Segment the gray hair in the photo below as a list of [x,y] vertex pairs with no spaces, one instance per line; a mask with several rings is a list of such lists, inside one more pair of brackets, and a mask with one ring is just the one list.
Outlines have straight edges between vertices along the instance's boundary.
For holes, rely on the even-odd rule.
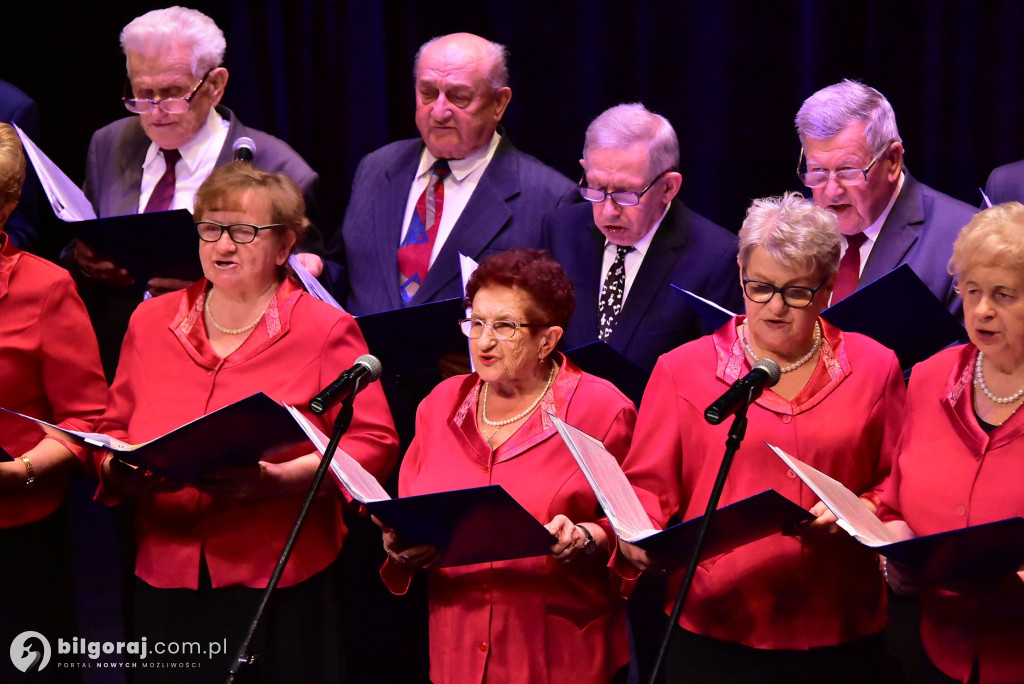
[[820,140],[832,138],[849,125],[859,123],[866,123],[864,134],[872,157],[881,153],[888,144],[894,141],[902,142],[899,134],[893,109],[887,99],[877,90],[857,81],[846,79],[839,83],[831,85],[818,91],[805,100],[795,118],[795,125],[802,144],[809,138]]
[[[488,65],[486,72],[486,79],[493,92],[509,86],[508,60],[509,50],[503,45],[496,42],[490,41],[478,36],[473,37],[480,39],[484,54],[484,59]],[[422,44],[416,54],[414,61],[413,76],[415,81],[418,77],[420,60],[425,51],[440,39],[448,37],[448,35],[435,37]]]
[[192,50],[191,67],[193,75],[198,76],[222,64],[226,47],[226,42],[223,32],[212,19],[197,10],[176,6],[151,11],[135,19],[125,26],[120,37],[122,52],[150,53],[166,49],[175,44],[189,45]]
[[786,268],[807,270],[820,273],[823,278],[831,277],[838,271],[841,245],[837,217],[830,211],[819,208],[800,194],[791,192],[782,196],[754,200],[748,210],[739,233],[739,258],[741,266],[745,269],[754,248],[760,247]]
[[605,111],[593,120],[586,131],[583,155],[585,160],[589,149],[623,148],[638,143],[646,143],[648,150],[648,175],[678,170],[680,153],[677,136],[670,122],[664,117],[648,110],[640,103],[630,103],[617,105]]

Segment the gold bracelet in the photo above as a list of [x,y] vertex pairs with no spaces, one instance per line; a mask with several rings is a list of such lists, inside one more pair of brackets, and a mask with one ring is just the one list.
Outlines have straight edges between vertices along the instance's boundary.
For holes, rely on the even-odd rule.
[[20,458],[24,464],[26,469],[26,480],[24,484],[24,489],[29,489],[33,487],[35,480],[35,474],[34,467],[30,458],[26,455],[22,455]]

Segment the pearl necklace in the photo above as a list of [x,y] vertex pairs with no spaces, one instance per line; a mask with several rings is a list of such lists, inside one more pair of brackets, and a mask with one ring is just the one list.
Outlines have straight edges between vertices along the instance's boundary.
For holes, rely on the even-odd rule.
[[[213,316],[210,308],[211,290],[206,296],[204,307],[206,313],[210,321],[214,327],[223,334],[232,335],[238,335],[252,330],[262,319],[270,305],[270,300],[254,321],[244,327],[235,329],[226,328],[217,323]],[[275,283],[260,295],[261,297],[273,288]]]
[[980,388],[987,398],[993,402],[999,404],[1010,404],[1015,402],[1024,397],[1024,388],[1022,388],[1014,394],[1008,397],[997,397],[989,390],[984,379],[983,372],[983,353],[979,351],[975,366],[975,378],[974,383],[976,387]]
[[[499,421],[493,421],[487,418],[487,406],[489,383],[485,382],[482,400],[481,413],[482,421],[486,424],[493,427],[499,428],[506,425],[514,423],[528,415],[535,410],[552,385],[557,369],[557,364],[552,363],[552,367],[545,385],[542,391],[528,408],[511,418]],[[490,436],[493,437],[494,433]]]
[[[821,337],[820,324],[816,321],[815,324],[812,346],[808,353],[791,365],[781,368],[781,373],[788,373],[800,367],[810,360],[820,347]],[[749,341],[749,327],[747,327],[747,335],[741,335],[746,351],[755,362],[760,359],[754,351]]]

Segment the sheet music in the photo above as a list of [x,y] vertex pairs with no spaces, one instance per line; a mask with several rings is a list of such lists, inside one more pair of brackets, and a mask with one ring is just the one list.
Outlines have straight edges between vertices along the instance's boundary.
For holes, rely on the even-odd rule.
[[[332,458],[331,471],[352,497],[364,504],[375,501],[387,500],[391,498],[377,480],[354,459],[339,447]],[[323,455],[330,439],[293,406],[285,406],[319,452]]]
[[736,316],[737,314],[710,300],[702,297],[690,291],[673,284],[671,286],[688,296],[700,301],[704,303],[708,306],[721,312],[728,315],[730,318]]
[[50,160],[17,124],[12,124],[22,141],[26,155],[32,164],[48,198],[56,216],[64,221],[79,221],[97,218],[94,209],[80,188],[72,182],[65,173]]
[[[466,298],[466,288],[469,279],[473,272],[479,267],[476,261],[460,252],[459,256],[462,285],[463,298]],[[472,354],[470,351],[470,364],[471,372],[475,372],[475,365],[472,358]],[[470,316],[471,309],[466,308],[465,313],[466,317]]]
[[979,191],[981,194],[986,208],[991,208],[993,205],[990,199],[982,188],[979,188]]
[[288,259],[288,264],[299,278],[306,290],[315,297],[339,310],[344,311],[343,307],[333,297],[307,269],[302,264],[295,254],[291,254]]
[[651,526],[649,518],[615,457],[606,449],[600,441],[560,419],[552,413],[548,414],[590,484],[601,506],[619,537],[628,542],[633,542],[650,536],[658,532]]
[[774,451],[779,458],[797,474],[800,478],[838,518],[837,524],[852,536],[856,537],[867,546],[878,547],[900,541],[885,525],[882,521],[867,508],[857,495],[835,480],[788,454],[780,448],[766,442],[767,446]]

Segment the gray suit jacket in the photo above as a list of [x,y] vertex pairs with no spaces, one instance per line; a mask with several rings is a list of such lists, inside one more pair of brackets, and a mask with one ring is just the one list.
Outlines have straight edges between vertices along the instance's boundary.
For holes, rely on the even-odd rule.
[[953,244],[960,230],[970,219],[977,209],[916,181],[907,171],[901,192],[883,226],[862,272],[858,289],[882,276],[903,263],[907,263],[935,295],[958,319],[962,320],[962,305],[953,288],[953,281],[947,270]]
[[998,167],[991,172],[986,185],[986,193],[993,205],[1011,201],[1024,202],[1024,160],[1022,160]]
[[[138,116],[131,116],[114,122],[96,131],[89,144],[84,192],[100,217],[125,215],[138,213],[140,190],[143,172],[142,165],[151,142],[143,130]],[[307,201],[307,213],[315,210],[314,192],[320,178],[296,151],[278,138],[243,125],[227,107],[218,107],[218,113],[230,122],[227,137],[216,162],[218,167],[231,162],[233,158],[232,144],[240,137],[249,137],[255,142],[256,150],[253,163],[262,170],[270,172],[283,172],[298,184]]]
[[[421,139],[409,139],[392,143],[371,153],[362,159],[356,171],[350,200],[341,229],[335,233],[328,250],[328,268],[335,295],[353,315],[362,315],[395,309],[403,306],[399,285],[397,254],[408,197],[423,147]],[[462,253],[478,261],[489,254],[520,246],[541,247],[540,231],[543,214],[562,203],[571,201],[572,181],[533,157],[518,151],[503,134],[496,152],[412,301],[413,305],[462,296],[458,253]]]

